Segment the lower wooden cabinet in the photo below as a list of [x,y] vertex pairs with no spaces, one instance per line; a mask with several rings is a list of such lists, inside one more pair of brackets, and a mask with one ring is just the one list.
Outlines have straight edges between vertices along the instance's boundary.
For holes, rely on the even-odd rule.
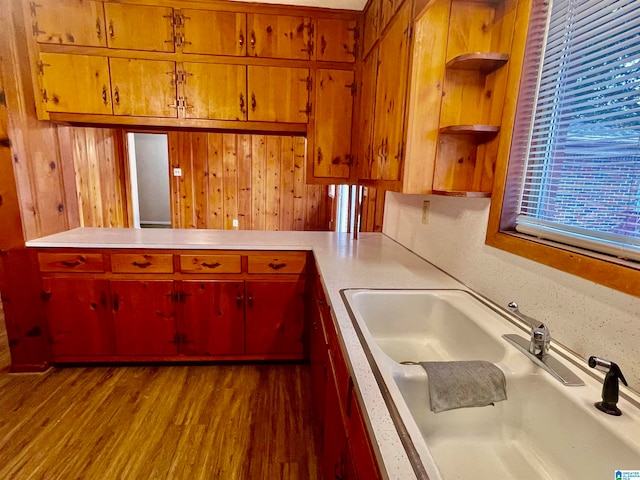
[[77,355],[88,356],[110,355],[115,354],[115,344],[114,327],[111,315],[111,306],[109,302],[109,282],[105,280],[98,280],[78,278],[45,278],[43,282],[43,298],[46,302],[50,338],[53,356]]
[[246,281],[246,354],[272,354],[276,353],[303,354],[304,316],[304,280],[295,281]]
[[245,312],[245,286],[243,281],[183,281],[180,288],[183,295],[183,300],[180,318],[182,323],[180,330],[185,333],[181,343],[185,355],[242,355],[245,351],[245,324],[244,320]]
[[174,286],[172,281],[153,280],[149,281],[132,280],[111,281],[113,320],[116,338],[116,354],[124,356],[150,355],[155,356],[174,355],[178,354],[176,332],[176,313],[174,299]]
[[38,257],[43,279],[43,297],[48,313],[48,324],[54,362],[115,361],[169,361],[177,359],[257,360],[278,359],[288,360],[303,359],[307,354],[305,331],[305,252],[228,252],[218,253],[189,251],[179,254],[146,250],[114,253],[66,251],[41,252]]
[[[325,479],[354,480],[378,480],[382,477],[353,382],[340,345],[334,323],[321,286],[321,282],[316,281],[310,290],[310,357],[315,416],[322,429],[323,446],[321,463]],[[320,396],[323,401],[317,401]]]

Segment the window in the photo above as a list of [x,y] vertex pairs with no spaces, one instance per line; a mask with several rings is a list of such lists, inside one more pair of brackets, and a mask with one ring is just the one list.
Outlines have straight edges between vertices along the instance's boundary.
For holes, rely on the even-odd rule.
[[[532,103],[525,100],[517,115],[512,155],[524,155],[525,161],[516,226],[517,231],[624,258],[640,259],[640,2],[632,0],[553,0],[549,16],[547,8],[541,8],[548,20],[543,31],[532,29],[527,44],[545,45],[544,49],[532,47],[528,49],[525,75],[537,78],[534,92],[531,85],[521,90],[521,96],[534,94]],[[535,66],[539,73],[531,75]]]
[[514,101],[505,107],[502,133],[511,132],[511,143],[500,147],[496,171],[496,180],[487,238],[489,244],[636,295],[640,294],[640,187],[640,3],[636,0],[532,0],[528,21],[528,32],[514,36],[514,49],[518,43],[525,52],[523,59],[516,56],[513,70],[521,71],[518,91],[512,85]]

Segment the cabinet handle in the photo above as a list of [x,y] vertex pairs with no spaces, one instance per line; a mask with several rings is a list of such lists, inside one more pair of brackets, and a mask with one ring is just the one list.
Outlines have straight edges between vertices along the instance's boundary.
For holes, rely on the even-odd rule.
[[242,93],[241,92],[239,96],[240,98],[240,111],[244,116],[246,113],[246,107],[245,103],[244,94]]
[[61,261],[60,263],[64,266],[70,268],[74,268],[80,265],[85,262],[81,259],[77,259],[79,260],[69,261]]
[[255,93],[252,93],[251,100],[251,104],[252,112],[255,112],[257,105],[257,101],[255,95]]
[[324,55],[327,45],[327,43],[324,35],[322,35],[321,38],[320,42],[321,42],[320,50],[321,56],[325,56]]
[[342,480],[342,472],[340,471],[339,473],[338,469],[342,470],[341,469],[342,458],[338,460],[337,460],[334,465],[334,476],[335,480]]
[[143,269],[148,267],[152,265],[152,263],[147,261],[148,262],[140,263],[135,261],[131,263],[133,264],[132,265]]
[[114,25],[112,19],[109,23],[109,24],[108,30],[109,36],[112,40],[115,39]]
[[101,40],[102,36],[102,28],[101,22],[99,18],[97,18],[96,21],[96,31],[98,39]]
[[104,292],[101,292],[101,299],[100,301],[103,308],[106,309],[107,307],[107,301],[106,292],[102,291]]
[[103,102],[105,105],[109,105],[108,104],[107,90],[106,85],[103,85],[102,92],[102,96]]
[[245,38],[243,33],[242,30],[239,34],[239,38],[238,39],[239,45],[241,48],[243,47],[245,42]]
[[238,308],[241,308],[242,306],[243,297],[242,296],[239,292],[236,297],[236,304]]
[[251,293],[248,295],[247,302],[249,307],[253,307],[253,297]]
[[120,105],[120,98],[119,91],[118,87],[116,87],[114,93],[114,100],[116,105]]
[[273,264],[275,263],[271,263],[267,266],[276,271],[281,269],[287,266],[287,264],[285,263]]
[[119,298],[118,294],[114,294],[113,299],[113,309],[114,311],[118,311],[119,309]]
[[221,264],[217,262],[216,262],[212,264],[204,262],[201,265],[204,267],[212,269],[214,269],[220,266],[221,266]]
[[251,48],[254,49],[255,49],[256,43],[256,36],[255,31],[252,30],[250,40]]

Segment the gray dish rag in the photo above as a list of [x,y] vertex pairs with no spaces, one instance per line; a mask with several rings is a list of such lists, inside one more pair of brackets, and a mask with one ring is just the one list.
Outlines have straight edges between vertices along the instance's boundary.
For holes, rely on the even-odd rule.
[[457,408],[487,406],[506,399],[506,380],[503,371],[492,363],[485,361],[453,361],[449,362],[420,362],[421,366],[425,369],[428,375],[431,410],[436,413]]

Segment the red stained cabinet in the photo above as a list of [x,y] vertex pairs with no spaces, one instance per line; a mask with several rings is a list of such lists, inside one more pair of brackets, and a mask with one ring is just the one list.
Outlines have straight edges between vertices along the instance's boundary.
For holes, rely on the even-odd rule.
[[177,347],[176,314],[174,300],[174,290],[172,281],[153,280],[148,281],[134,280],[119,280],[111,282],[113,321],[115,329],[117,354],[124,356],[152,355],[157,356],[178,354]]
[[184,354],[191,355],[231,355],[244,353],[245,323],[244,324],[245,304],[244,293],[245,287],[243,281],[204,281],[181,281],[180,291],[182,295],[182,329],[184,336],[181,341]]
[[300,279],[296,281],[246,281],[246,354],[271,354],[275,353],[302,354],[304,350],[303,342],[304,326],[304,280]]
[[46,278],[43,282],[43,297],[45,301],[49,320],[49,328],[52,350],[54,357],[69,355],[84,355],[88,356],[103,355],[110,355],[115,353],[115,343],[113,323],[111,317],[111,307],[109,303],[109,286],[108,281],[76,278]]
[[48,325],[55,362],[120,361],[209,360],[288,360],[303,359],[307,355],[304,308],[306,252],[183,251],[179,253],[148,250],[139,251],[93,252],[61,250],[39,252],[39,263],[43,278],[43,301],[47,301]]

